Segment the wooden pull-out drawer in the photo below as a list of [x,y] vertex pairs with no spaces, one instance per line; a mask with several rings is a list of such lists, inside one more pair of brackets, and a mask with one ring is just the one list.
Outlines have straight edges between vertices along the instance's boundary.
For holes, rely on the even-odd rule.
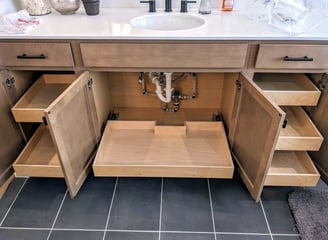
[[321,93],[319,89],[315,86],[307,76],[303,74],[268,74],[255,74],[254,78],[254,82],[262,89],[266,96],[279,105],[290,106],[316,106],[320,97]]
[[316,186],[320,178],[320,175],[317,170],[307,152],[299,151],[300,152],[288,151],[276,151],[274,154],[271,165],[268,172],[264,185],[269,186]]
[[69,43],[0,43],[0,50],[1,54],[0,59],[0,66],[13,67],[73,67],[74,63],[70,45]]
[[225,133],[222,122],[186,122],[184,126],[157,126],[155,121],[109,121],[107,125],[97,153],[93,167],[95,176],[134,176],[157,177],[193,177],[216,178],[232,178],[234,168]]
[[88,67],[123,68],[129,67],[136,68],[199,68],[229,68],[240,69],[244,67],[248,45],[246,44],[206,44],[162,43],[158,44],[154,43],[137,44],[129,43],[81,43],[80,45],[84,66]]
[[318,151],[323,141],[323,138],[319,131],[305,112],[302,107],[282,107],[286,114],[288,121],[286,128],[282,128],[276,146],[276,150],[281,150],[304,151]]
[[43,125],[41,125],[25,147],[13,165],[15,171],[17,176],[23,176],[46,177],[64,177],[56,149],[53,142],[48,129]]
[[259,69],[298,69],[302,70],[307,69],[328,69],[328,46],[322,45],[303,45],[267,44],[260,44],[260,46],[257,58],[255,67]]
[[62,94],[69,85],[76,79],[76,75],[42,75],[31,87],[20,99],[14,106],[12,109],[12,112],[16,122],[43,122],[44,111],[56,98]]

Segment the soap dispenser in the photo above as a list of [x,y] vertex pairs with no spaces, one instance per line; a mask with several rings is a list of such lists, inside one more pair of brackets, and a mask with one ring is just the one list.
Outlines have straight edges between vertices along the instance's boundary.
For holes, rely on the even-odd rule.
[[210,14],[211,12],[211,5],[210,0],[201,0],[201,2],[199,8],[199,13],[202,14]]

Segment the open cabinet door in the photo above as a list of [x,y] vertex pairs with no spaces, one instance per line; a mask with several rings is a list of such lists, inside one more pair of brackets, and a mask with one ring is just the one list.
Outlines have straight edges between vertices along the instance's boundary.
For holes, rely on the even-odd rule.
[[240,175],[253,198],[257,201],[259,200],[263,187],[266,175],[270,166],[274,151],[276,142],[279,136],[280,129],[285,118],[285,114],[277,105],[266,98],[259,87],[241,73],[239,78],[236,82],[236,99],[234,107],[230,133],[229,138],[231,145],[232,153],[238,165],[238,170]]
[[72,198],[76,195],[86,178],[91,166],[91,162],[95,153],[99,136],[98,132],[95,129],[95,106],[92,89],[92,82],[89,72],[85,72],[64,91],[45,111],[45,114],[49,129],[55,146],[56,146],[60,161],[68,188],[70,194]]

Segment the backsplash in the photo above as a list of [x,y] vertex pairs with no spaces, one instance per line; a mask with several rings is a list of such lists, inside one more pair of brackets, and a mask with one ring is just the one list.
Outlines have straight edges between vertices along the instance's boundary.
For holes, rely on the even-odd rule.
[[[100,0],[100,6],[104,8],[117,8],[115,7],[122,8],[148,8],[147,4],[140,3],[140,0]],[[8,12],[13,12],[13,11],[22,9],[22,1],[24,0],[0,0],[0,3],[5,3],[2,5],[9,6],[11,7],[7,9],[2,9],[2,13],[1,11],[0,15],[5,13]],[[245,0],[235,0],[234,5],[234,10],[242,9],[246,4],[247,6],[247,1]],[[211,0],[211,6],[213,10],[219,10],[221,7],[221,1],[223,0]],[[178,9],[180,8],[181,0],[172,0],[172,3],[173,9]],[[199,5],[201,0],[196,0],[197,3],[192,3],[188,4],[188,8],[199,8]],[[157,8],[164,8],[164,6],[165,0],[156,0],[156,4]]]
[[[146,7],[147,9],[147,4],[140,3],[140,1],[138,0],[101,0],[100,3],[101,3],[101,7],[131,7],[142,8]],[[213,10],[218,10],[221,8],[221,4],[222,0],[211,0],[211,5]],[[247,1],[243,0],[236,0],[234,4],[234,9],[239,9],[247,3]],[[181,0],[172,0],[172,4],[173,8],[179,9],[180,8]],[[188,8],[199,8],[199,5],[201,0],[196,0],[197,3],[192,3],[188,4]],[[164,6],[165,0],[156,0],[156,6],[159,8],[164,8]]]

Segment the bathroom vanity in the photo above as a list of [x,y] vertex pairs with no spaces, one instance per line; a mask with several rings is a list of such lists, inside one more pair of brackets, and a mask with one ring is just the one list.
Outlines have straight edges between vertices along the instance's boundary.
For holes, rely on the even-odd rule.
[[[129,26],[129,19],[144,13],[139,10],[129,10],[122,15],[122,10],[102,9],[101,14],[94,18],[81,15],[65,17],[54,14],[49,15],[39,28],[26,35],[0,35],[1,103],[1,167],[2,194],[14,175],[65,178],[71,197],[76,195],[91,169],[96,176],[232,178],[235,171],[239,173],[252,196],[258,202],[264,186],[315,186],[320,178],[328,179],[327,113],[328,103],[326,90],[328,63],[328,32],[323,28],[300,37],[291,37],[260,24],[245,19],[237,13],[223,14],[218,12],[205,17],[206,26],[179,32],[142,30]],[[156,95],[149,72],[158,73],[173,72],[172,87],[177,97],[175,103],[163,104]],[[62,23],[64,18],[71,18],[62,29],[54,30],[53,25]],[[243,28],[231,29],[239,21],[244,21]],[[79,24],[80,32],[75,32],[74,24]],[[224,28],[216,29],[218,21]]]

